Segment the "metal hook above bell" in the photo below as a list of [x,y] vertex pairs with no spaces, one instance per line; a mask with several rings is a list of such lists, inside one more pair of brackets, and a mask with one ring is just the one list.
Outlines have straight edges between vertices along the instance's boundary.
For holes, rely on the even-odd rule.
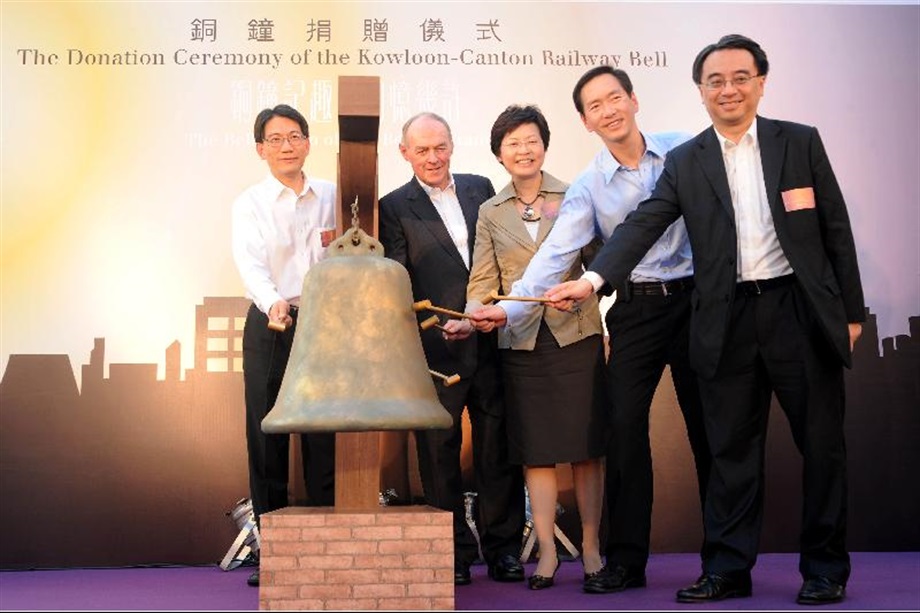
[[412,301],[411,283],[407,272],[400,264],[384,258],[382,244],[354,226],[328,247],[326,259],[313,266],[305,277],[294,341],[276,404],[262,422],[263,433],[444,429],[452,426],[452,418],[439,402],[423,351]]

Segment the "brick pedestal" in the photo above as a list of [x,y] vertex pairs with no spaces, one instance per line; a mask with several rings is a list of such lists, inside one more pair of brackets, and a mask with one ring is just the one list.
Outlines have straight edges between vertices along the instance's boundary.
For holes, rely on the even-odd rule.
[[260,518],[261,542],[259,607],[264,610],[321,609],[375,610],[380,609],[454,609],[452,517],[450,513],[426,506],[396,506],[367,510],[340,510],[330,507],[291,507],[265,514]]

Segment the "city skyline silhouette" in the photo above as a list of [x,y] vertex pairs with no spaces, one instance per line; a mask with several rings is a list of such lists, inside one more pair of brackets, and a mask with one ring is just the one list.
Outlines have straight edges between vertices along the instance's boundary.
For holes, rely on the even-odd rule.
[[[0,481],[2,496],[0,522],[15,527],[0,554],[1,568],[217,562],[238,531],[226,514],[248,491],[242,380],[242,327],[250,301],[241,297],[206,297],[195,308],[194,362],[181,376],[181,345],[177,340],[165,348],[165,379],[157,379],[157,364],[112,363],[105,378],[105,338],[95,338],[88,363],[79,366],[83,384],[79,388],[69,357],[61,354],[12,354],[0,382]],[[905,487],[920,459],[916,446],[920,425],[920,315],[909,319],[910,334],[878,340],[876,317],[870,313],[854,355],[854,370],[846,372],[848,400],[847,432],[851,466],[851,547],[855,550],[920,550],[920,531],[914,519],[920,512],[920,495]],[[656,500],[652,545],[656,551],[694,551],[701,535],[689,454],[669,377],[664,376],[653,405],[651,435],[655,458]],[[763,551],[796,550],[801,463],[778,407],[774,407],[768,439],[766,516],[763,539]]]

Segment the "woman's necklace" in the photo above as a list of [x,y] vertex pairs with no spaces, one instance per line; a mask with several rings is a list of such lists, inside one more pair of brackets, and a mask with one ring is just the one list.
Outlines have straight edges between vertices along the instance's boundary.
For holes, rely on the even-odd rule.
[[527,202],[520,197],[515,190],[516,198],[524,207],[521,217],[524,221],[537,221],[541,219],[540,215],[534,210],[533,206],[543,195],[542,193],[538,192],[536,196],[529,202]]

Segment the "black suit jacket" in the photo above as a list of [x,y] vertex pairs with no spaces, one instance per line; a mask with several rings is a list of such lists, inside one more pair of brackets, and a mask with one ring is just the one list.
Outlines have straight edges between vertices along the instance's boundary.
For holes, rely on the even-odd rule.
[[[386,256],[402,264],[409,272],[415,301],[430,300],[433,305],[462,312],[466,303],[466,290],[469,273],[457,248],[430,199],[415,177],[379,200],[380,236]],[[479,343],[494,343],[494,334],[481,339],[477,333],[462,341],[446,342],[436,328],[420,332],[429,367],[446,374],[456,373],[465,378],[472,375],[477,366]],[[466,221],[469,239],[469,261],[471,261],[479,206],[496,193],[488,178],[476,175],[454,174],[456,193]],[[419,320],[430,318],[431,312],[420,312]]]
[[[692,299],[690,358],[699,375],[709,378],[715,374],[723,349],[736,286],[736,260],[737,240],[734,213],[721,147],[712,126],[668,154],[665,167],[650,198],[644,202],[620,224],[590,267],[614,287],[619,286],[669,224],[683,214],[692,246],[696,286]],[[828,341],[844,365],[851,366],[847,323],[865,321],[865,308],[855,247],[845,203],[817,130],[811,126],[757,117],[757,129],[766,192],[779,242]],[[813,188],[814,207],[786,209],[782,193],[799,188]]]

